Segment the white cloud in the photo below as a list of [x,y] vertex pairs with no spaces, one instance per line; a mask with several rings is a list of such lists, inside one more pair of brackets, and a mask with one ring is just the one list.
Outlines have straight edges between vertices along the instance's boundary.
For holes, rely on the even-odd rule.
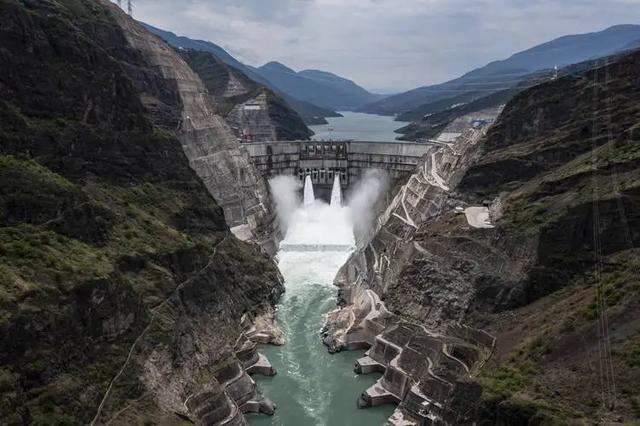
[[295,69],[320,68],[351,78],[368,88],[376,90],[399,90],[442,81],[455,77],[475,67],[562,35],[600,30],[612,25],[630,22],[631,17],[640,15],[640,1],[632,0],[317,0],[135,0],[135,14],[138,19],[188,37],[209,40],[222,46],[239,59],[255,66],[275,59]]

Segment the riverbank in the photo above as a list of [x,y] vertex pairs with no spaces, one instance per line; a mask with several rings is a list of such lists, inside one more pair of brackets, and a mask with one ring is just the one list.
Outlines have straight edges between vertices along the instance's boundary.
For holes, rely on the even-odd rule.
[[277,256],[280,270],[284,278],[286,291],[279,303],[276,319],[285,336],[286,343],[283,347],[265,346],[260,348],[260,352],[266,355],[278,373],[273,377],[255,377],[256,381],[265,394],[278,405],[274,417],[252,415],[247,417],[251,426],[340,425],[350,426],[383,424],[393,411],[393,406],[380,407],[369,410],[358,410],[357,405],[358,395],[375,383],[379,376],[359,376],[353,372],[355,361],[363,355],[362,351],[332,355],[328,353],[320,338],[320,332],[327,314],[335,308],[337,288],[332,284],[336,273],[348,259],[355,247],[350,207],[341,207],[340,185],[334,185],[331,205],[314,199],[311,180],[307,179],[304,203],[298,203],[290,220],[286,237]]

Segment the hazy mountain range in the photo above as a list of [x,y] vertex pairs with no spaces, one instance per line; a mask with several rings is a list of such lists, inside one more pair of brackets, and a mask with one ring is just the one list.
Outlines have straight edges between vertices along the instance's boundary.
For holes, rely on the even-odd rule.
[[618,25],[599,32],[564,36],[515,54],[506,59],[492,62],[480,68],[475,69],[459,78],[440,84],[422,87],[389,97],[360,108],[362,112],[386,115],[399,115],[403,121],[416,120],[433,111],[429,104],[439,102],[437,108],[441,109],[471,101],[501,90],[505,90],[517,85],[527,76],[536,71],[561,67],[591,59],[605,56],[636,47],[640,45],[640,25]]
[[325,117],[331,117],[340,116],[334,111],[356,109],[366,104],[379,100],[383,96],[372,94],[352,81],[328,72],[317,70],[306,70],[297,72],[277,62],[270,62],[260,67],[251,67],[240,62],[219,46],[209,41],[195,40],[144,24],[150,31],[162,38],[174,47],[206,51],[214,54],[222,61],[239,70],[255,81],[268,87],[285,99],[289,105],[298,112],[308,124],[322,123]]
[[300,99],[325,108],[340,110],[352,110],[378,100],[384,96],[372,94],[352,81],[329,72],[317,70],[305,70],[297,72],[278,62],[270,62],[260,67],[251,69],[256,73],[267,80],[271,85],[295,98]]
[[[483,105],[507,100],[521,88],[536,83],[532,76],[541,71],[569,65],[635,48],[640,46],[640,25],[619,25],[597,32],[564,36],[517,53],[504,60],[493,61],[458,78],[439,84],[421,87],[397,95],[387,96],[373,94],[352,81],[329,72],[317,70],[296,71],[278,62],[271,62],[259,67],[248,66],[240,62],[218,45],[207,41],[195,40],[147,25],[149,29],[175,47],[207,51],[214,54],[222,61],[242,72],[253,80],[268,87],[279,95],[309,124],[323,123],[325,117],[338,116],[337,110],[354,110],[368,113],[397,116],[400,121],[420,122],[424,117],[468,104]],[[448,112],[445,116],[452,117],[456,115]]]

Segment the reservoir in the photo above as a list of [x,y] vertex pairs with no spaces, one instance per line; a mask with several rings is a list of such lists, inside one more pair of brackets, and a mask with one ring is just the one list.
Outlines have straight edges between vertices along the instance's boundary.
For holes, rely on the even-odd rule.
[[394,121],[394,117],[352,112],[340,112],[344,117],[325,118],[329,124],[322,125],[308,126],[316,133],[311,139],[318,140],[350,140],[384,142],[392,142],[400,135],[393,132],[409,123]]
[[362,356],[363,351],[343,352],[331,355],[321,341],[320,333],[326,313],[336,308],[337,288],[333,286],[333,280],[339,268],[344,264],[355,247],[351,208],[341,205],[340,188],[334,184],[331,205],[313,198],[311,180],[306,180],[304,201],[291,206],[292,212],[278,258],[278,264],[285,280],[286,291],[278,305],[277,318],[278,324],[285,334],[286,344],[280,347],[262,345],[258,351],[265,354],[277,371],[277,375],[273,377],[254,376],[259,387],[278,407],[274,416],[248,415],[249,425],[256,426],[342,426],[382,425],[393,411],[394,407],[390,405],[364,409],[358,409],[356,404],[359,394],[375,383],[380,376],[375,374],[357,376],[353,371],[355,361]]

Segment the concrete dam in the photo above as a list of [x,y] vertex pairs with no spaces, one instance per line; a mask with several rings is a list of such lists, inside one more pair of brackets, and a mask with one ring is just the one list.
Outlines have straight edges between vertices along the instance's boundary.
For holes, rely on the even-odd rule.
[[347,140],[343,141],[278,141],[241,144],[248,151],[254,164],[262,175],[266,178],[282,175],[296,176],[303,183],[306,176],[310,176],[317,195],[328,201],[335,175],[339,175],[342,189],[346,190],[360,178],[366,170],[385,170],[392,179],[409,176],[414,170],[419,160],[427,151],[430,143],[392,142],[373,142]]

